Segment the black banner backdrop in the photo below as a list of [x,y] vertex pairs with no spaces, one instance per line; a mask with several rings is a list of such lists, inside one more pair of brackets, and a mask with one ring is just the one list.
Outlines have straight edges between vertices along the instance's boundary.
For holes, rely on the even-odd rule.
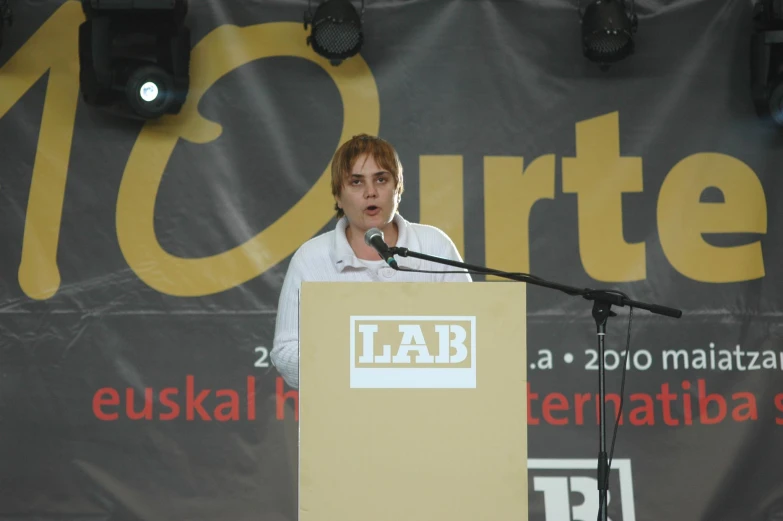
[[[523,272],[572,285],[620,289],[634,298],[684,309],[679,321],[635,310],[624,402],[615,450],[609,515],[612,521],[777,519],[783,507],[780,438],[783,427],[781,232],[779,209],[781,133],[755,118],[749,88],[750,1],[640,1],[637,54],[604,72],[581,58],[576,1],[370,0],[365,13],[366,43],[360,55],[334,68],[305,46],[304,1],[191,2],[188,19],[193,35],[190,96],[181,114],[144,124],[114,118],[84,105],[79,97],[77,29],[83,18],[78,1],[13,1],[15,19],[0,50],[0,227],[4,247],[0,256],[0,519],[296,520],[297,392],[285,386],[269,360],[278,295],[288,260],[299,243],[334,226],[326,172],[331,155],[343,140],[360,132],[379,134],[398,146],[406,176],[401,212],[407,219],[438,225],[451,235],[467,262]],[[594,520],[597,495],[594,469],[598,448],[596,346],[590,302],[530,286],[528,300],[530,520]],[[608,415],[615,415],[629,310],[621,308],[608,325],[607,355]]]

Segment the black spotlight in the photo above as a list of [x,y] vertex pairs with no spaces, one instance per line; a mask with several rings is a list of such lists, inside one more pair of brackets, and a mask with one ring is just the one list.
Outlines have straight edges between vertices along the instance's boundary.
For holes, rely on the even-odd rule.
[[770,118],[777,125],[783,126],[783,0],[761,0],[754,5],[753,17],[754,29],[751,39],[751,90],[756,111],[759,116],[765,119]]
[[311,34],[306,40],[316,53],[330,60],[333,65],[338,65],[344,60],[358,53],[363,43],[362,23],[361,19],[364,12],[364,0],[361,5],[361,13],[358,13],[349,0],[326,0],[320,3],[313,16],[310,1],[308,0],[308,8],[304,18],[304,26],[306,30],[312,24]]
[[637,30],[638,20],[635,11],[634,0],[630,0],[631,4],[631,10],[627,9],[625,0],[593,0],[581,14],[582,40],[583,54],[589,60],[603,65],[607,65],[625,58],[634,52],[634,36]]
[[189,67],[191,46],[189,29],[183,25],[187,9],[187,0],[82,0],[82,7],[87,19],[79,28],[80,81],[83,98],[87,104],[104,108],[119,115],[139,119],[154,119],[166,114],[177,114],[185,101],[189,87]]

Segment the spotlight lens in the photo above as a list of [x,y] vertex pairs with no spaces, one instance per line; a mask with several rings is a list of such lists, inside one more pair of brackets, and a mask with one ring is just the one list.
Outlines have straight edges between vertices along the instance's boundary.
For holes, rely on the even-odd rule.
[[158,86],[154,82],[148,81],[143,84],[140,89],[140,96],[144,101],[149,102],[154,101],[158,97],[159,91]]
[[586,38],[586,46],[593,52],[602,55],[609,55],[618,53],[629,43],[630,39],[626,33],[615,31],[601,31],[593,34]]
[[329,53],[339,55],[353,52],[357,49],[361,42],[360,29],[355,25],[351,23],[329,23],[327,22],[320,25],[315,32],[314,36],[318,45]]

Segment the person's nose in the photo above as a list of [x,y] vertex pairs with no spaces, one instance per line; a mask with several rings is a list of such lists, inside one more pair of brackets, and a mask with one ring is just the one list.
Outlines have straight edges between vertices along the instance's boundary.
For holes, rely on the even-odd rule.
[[365,197],[368,198],[376,198],[377,196],[377,188],[374,183],[370,183],[366,185],[367,187],[365,193]]

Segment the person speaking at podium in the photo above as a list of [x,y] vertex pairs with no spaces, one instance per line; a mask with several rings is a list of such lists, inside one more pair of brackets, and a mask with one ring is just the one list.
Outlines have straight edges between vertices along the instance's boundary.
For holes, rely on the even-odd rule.
[[450,237],[437,227],[406,221],[398,210],[404,188],[402,166],[395,148],[388,142],[378,137],[363,134],[352,137],[336,151],[331,164],[331,183],[337,221],[334,229],[310,239],[299,247],[292,257],[283,283],[279,300],[271,358],[273,364],[289,386],[298,389],[298,368],[299,350],[298,331],[299,289],[303,281],[398,282],[472,282],[469,273],[419,273],[396,270],[397,266],[426,271],[460,271],[454,268],[414,258],[395,259],[384,251],[386,247],[396,246],[451,260],[462,262],[461,256]]

